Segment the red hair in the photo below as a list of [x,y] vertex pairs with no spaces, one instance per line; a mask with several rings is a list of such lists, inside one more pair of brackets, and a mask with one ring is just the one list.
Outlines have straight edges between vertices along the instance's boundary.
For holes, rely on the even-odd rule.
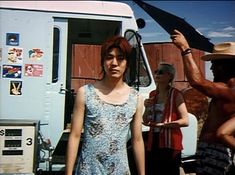
[[109,51],[114,48],[118,48],[122,52],[124,56],[127,61],[127,66],[129,65],[129,61],[131,56],[132,47],[127,40],[127,39],[121,36],[114,36],[112,37],[107,39],[103,44],[101,48],[101,59],[102,73],[105,74],[103,66],[104,65],[104,61],[106,57],[107,56]]

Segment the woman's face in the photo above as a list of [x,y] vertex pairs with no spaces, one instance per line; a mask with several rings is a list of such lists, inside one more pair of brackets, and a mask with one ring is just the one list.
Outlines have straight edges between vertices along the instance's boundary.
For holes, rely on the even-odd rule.
[[111,48],[104,60],[104,69],[106,74],[105,76],[113,77],[114,78],[118,78],[123,77],[124,74],[127,66],[127,61],[123,54],[119,48]]
[[155,72],[155,81],[158,83],[168,83],[172,81],[172,75],[163,68],[165,67],[160,65],[156,71]]

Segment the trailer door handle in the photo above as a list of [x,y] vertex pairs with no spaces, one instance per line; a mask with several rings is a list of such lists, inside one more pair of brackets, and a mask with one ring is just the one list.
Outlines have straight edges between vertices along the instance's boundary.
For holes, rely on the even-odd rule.
[[64,94],[69,91],[67,89],[63,87],[63,85],[62,83],[60,89],[59,93],[62,94]]

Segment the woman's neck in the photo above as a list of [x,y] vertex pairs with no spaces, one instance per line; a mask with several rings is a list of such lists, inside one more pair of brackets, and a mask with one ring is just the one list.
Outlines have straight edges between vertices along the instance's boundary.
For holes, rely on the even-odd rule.
[[100,81],[101,85],[106,88],[111,90],[112,88],[112,90],[116,89],[119,90],[117,89],[121,89],[125,86],[125,82],[121,79],[112,79],[104,78],[104,79]]
[[157,88],[158,94],[158,98],[157,103],[165,103],[168,97],[171,86],[167,85],[159,85]]
[[129,97],[130,89],[125,82],[121,81],[108,81],[108,79],[104,79],[95,83],[95,87],[97,91],[96,91],[98,95],[103,101],[113,104],[122,104],[127,101],[128,97]]
[[159,93],[168,93],[171,87],[169,84],[158,84],[157,89]]

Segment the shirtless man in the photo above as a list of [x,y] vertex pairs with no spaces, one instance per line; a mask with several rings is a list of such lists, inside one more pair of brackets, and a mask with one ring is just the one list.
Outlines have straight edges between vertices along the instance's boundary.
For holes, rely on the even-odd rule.
[[181,52],[182,57],[184,66],[185,73],[190,85],[207,96],[211,98],[211,100],[208,111],[208,115],[201,132],[198,143],[197,154],[197,166],[196,170],[198,175],[210,174],[213,175],[222,175],[226,173],[231,165],[232,156],[231,155],[231,150],[224,143],[221,139],[217,137],[217,132],[218,128],[232,116],[235,112],[235,87],[234,83],[235,77],[235,42],[222,43],[214,46],[213,54],[204,55],[201,59],[205,61],[211,61],[212,64],[211,69],[213,73],[214,77],[214,81],[207,80],[202,74],[197,65],[193,57],[192,52],[187,41],[182,33],[175,29],[171,36],[172,41],[175,45]]

